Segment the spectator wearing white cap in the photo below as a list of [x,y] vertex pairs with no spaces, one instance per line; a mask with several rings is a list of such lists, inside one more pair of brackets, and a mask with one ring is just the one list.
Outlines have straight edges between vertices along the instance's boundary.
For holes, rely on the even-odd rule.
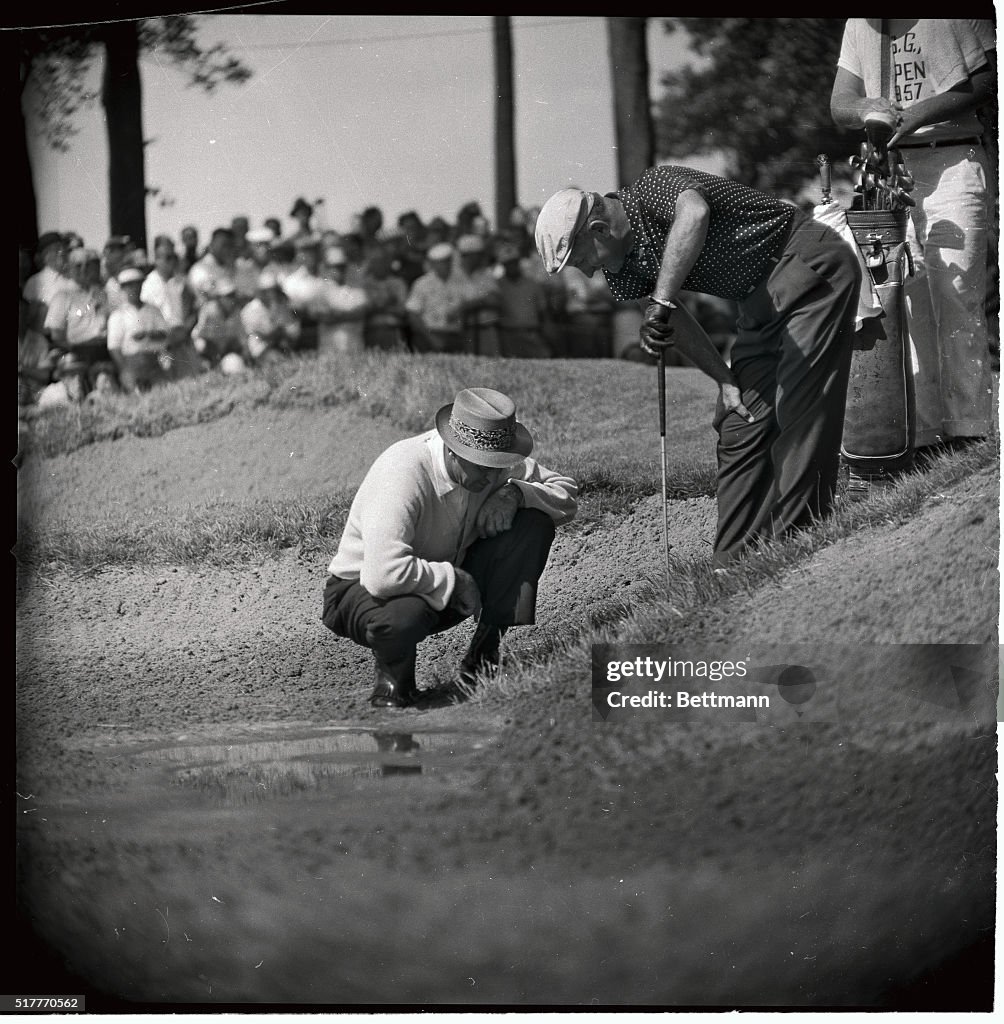
[[293,269],[282,279],[282,287],[301,324],[300,336],[297,341],[297,351],[316,351],[319,344],[319,318],[326,308],[324,280],[319,276],[320,260],[320,240],[318,235],[304,235],[296,238]]
[[[237,298],[235,286],[231,280],[221,280],[213,293],[208,295],[200,308],[196,325],[193,331],[193,342],[196,349],[211,367],[222,368],[226,373],[230,367],[240,370],[246,366],[246,339]],[[224,359],[229,356],[235,356],[224,363]]]
[[240,309],[240,318],[245,333],[247,354],[252,364],[261,365],[276,361],[283,354],[295,349],[300,330],[300,325],[273,271],[265,270],[258,277],[255,297]]
[[361,352],[364,347],[364,321],[369,308],[369,300],[364,289],[346,284],[347,266],[346,255],[341,248],[332,247],[325,251],[322,269],[324,307],[319,316],[319,350],[323,352]]
[[501,353],[498,330],[501,298],[497,280],[488,264],[488,255],[485,241],[481,234],[471,234],[461,235],[457,241],[458,262],[454,269],[462,294],[462,319],[464,338],[464,349],[473,354],[497,356]]
[[235,245],[233,231],[227,227],[217,227],[212,233],[208,249],[204,256],[195,263],[188,272],[188,283],[194,294],[197,308],[201,306],[210,296],[218,293],[221,284],[235,285],[234,271]]
[[62,353],[57,374],[65,383],[69,396],[78,401],[98,385],[100,375],[106,375],[101,389],[110,389],[114,378],[114,370],[107,346],[109,310],[107,297],[100,278],[101,259],[97,250],[78,248],[72,251],[69,258],[69,268],[73,286],[55,293],[47,310],[45,329],[54,347]]
[[177,379],[194,376],[204,371],[205,367],[192,342],[192,332],[197,321],[195,298],[180,267],[180,261],[173,241],[168,235],[158,235],[154,242],[154,267],[144,280],[140,296],[142,301],[159,308],[169,328],[168,348],[172,358],[171,377]]
[[431,246],[426,255],[429,270],[412,285],[406,304],[413,349],[419,352],[437,352],[456,353],[462,351],[463,339],[461,319],[464,299],[461,283],[452,273],[454,250],[449,243],[442,242]]
[[275,275],[281,285],[283,279],[288,270],[277,257],[277,250],[281,243],[279,237],[273,234],[272,229],[267,226],[249,231],[247,239],[252,260],[256,269],[256,274],[254,283],[257,294],[257,282],[263,273],[270,273]]
[[145,275],[141,269],[129,267],[119,272],[118,279],[125,301],[123,305],[111,312],[108,322],[108,350],[116,366],[121,386],[127,393],[144,391],[168,379],[170,363],[167,347],[169,331],[167,323],[157,306],[141,301],[141,291]]
[[258,278],[265,269],[271,258],[272,232],[266,228],[257,228],[244,233],[241,247],[235,256],[234,265],[234,281],[239,302],[242,306],[256,296]]

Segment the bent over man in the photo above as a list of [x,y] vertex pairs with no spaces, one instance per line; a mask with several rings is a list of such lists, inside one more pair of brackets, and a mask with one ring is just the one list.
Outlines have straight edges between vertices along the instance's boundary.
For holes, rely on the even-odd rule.
[[417,645],[428,636],[453,627],[473,614],[479,622],[460,666],[460,679],[472,686],[480,670],[498,665],[500,640],[510,626],[534,624],[537,588],[558,525],[574,518],[577,505],[577,486],[573,479],[550,470],[529,457],[534,441],[517,418],[511,398],[489,388],[464,389],[437,413],[435,429],[395,443],[376,459],[355,495],[324,591],[322,621],[334,632],[374,651],[375,685],[369,701],[376,707],[405,707],[418,697],[415,676]]
[[[737,182],[682,166],[662,166],[646,170],[635,183],[605,196],[572,188],[560,190],[543,205],[536,224],[536,243],[546,271],[553,275],[569,264],[589,276],[602,269],[615,300],[643,299],[647,307],[641,331],[642,346],[652,354],[672,345],[719,384],[720,394],[714,425],[718,432],[718,518],[713,561],[722,567],[756,542],[779,537],[829,512],[835,494],[856,307],[861,277],[856,256],[838,234],[788,203]],[[736,300],[740,312],[730,366],[676,298],[682,289]]]

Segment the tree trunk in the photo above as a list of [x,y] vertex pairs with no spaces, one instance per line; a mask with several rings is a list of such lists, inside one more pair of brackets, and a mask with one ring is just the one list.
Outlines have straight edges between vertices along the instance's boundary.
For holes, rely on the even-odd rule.
[[39,236],[37,216],[37,204],[27,138],[28,125],[24,113],[23,104],[24,89],[27,76],[27,71],[23,63],[21,69],[21,86],[17,99],[17,110],[18,122],[15,128],[17,136],[16,144],[18,149],[14,180],[14,194],[17,198],[15,219],[18,245],[28,251],[33,252]]
[[504,229],[508,225],[510,215],[517,202],[515,157],[513,66],[510,20],[508,16],[493,16],[496,99],[495,147],[496,199],[496,231]]
[[109,157],[109,185],[110,227],[112,235],[129,235],[145,252],[146,246],[146,212],[145,159],[142,120],[142,98],[139,65],[138,24],[132,20],[105,25],[100,36],[105,46],[105,63],[102,90],[102,101],[106,114]]
[[617,170],[619,187],[629,184],[654,163],[654,134],[648,82],[649,74],[646,31],[648,19],[643,17],[607,18],[610,67],[614,105],[614,121],[617,152]]

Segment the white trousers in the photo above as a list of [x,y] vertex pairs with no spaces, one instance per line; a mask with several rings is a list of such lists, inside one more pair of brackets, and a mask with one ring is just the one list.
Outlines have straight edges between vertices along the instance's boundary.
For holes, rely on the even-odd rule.
[[993,418],[992,375],[985,314],[989,202],[987,157],[981,145],[901,149],[906,169],[916,179],[909,240],[917,271],[905,284],[916,407],[916,446],[923,446],[953,437],[989,435]]

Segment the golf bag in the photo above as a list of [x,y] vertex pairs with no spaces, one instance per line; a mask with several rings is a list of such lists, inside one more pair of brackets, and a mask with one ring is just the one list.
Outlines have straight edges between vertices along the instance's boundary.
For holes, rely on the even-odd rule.
[[881,315],[864,318],[856,332],[848,390],[841,452],[851,471],[866,477],[880,477],[909,467],[913,456],[913,418],[907,317],[904,287],[906,277],[912,273],[912,262],[906,237],[907,210],[847,210],[846,219],[871,279],[873,292],[881,305]]

